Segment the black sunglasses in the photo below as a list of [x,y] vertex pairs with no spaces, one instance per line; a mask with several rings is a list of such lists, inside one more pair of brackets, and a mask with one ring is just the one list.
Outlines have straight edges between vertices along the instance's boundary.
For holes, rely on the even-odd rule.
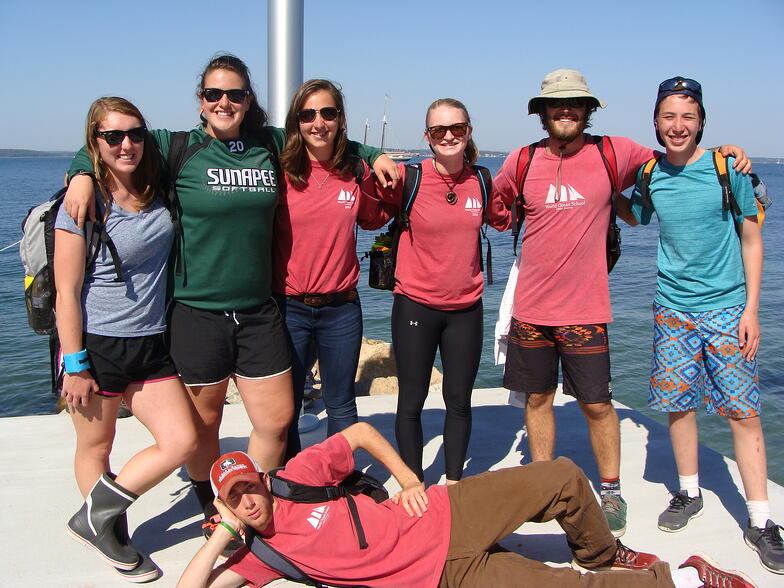
[[428,127],[425,129],[433,140],[440,140],[445,136],[447,131],[450,131],[454,137],[461,137],[465,135],[470,127],[470,123],[455,123],[449,126],[439,125]]
[[146,127],[142,126],[123,131],[124,130],[116,130],[96,131],[95,135],[103,138],[109,146],[116,146],[121,144],[124,140],[126,136],[134,143],[140,143],[144,141],[147,131]]
[[702,95],[702,89],[700,83],[692,79],[679,77],[675,77],[664,81],[659,86],[658,93],[682,90],[688,90],[700,96]]
[[226,90],[218,88],[205,88],[201,90],[201,95],[204,99],[206,101],[211,103],[218,102],[222,97],[225,94],[230,102],[238,104],[242,103],[250,94],[250,90],[240,89],[234,89]]
[[325,107],[320,109],[316,109],[310,108],[299,111],[297,115],[298,121],[301,123],[309,123],[314,121],[318,112],[324,121],[332,121],[336,120],[340,112],[340,110],[336,107]]
[[585,98],[574,97],[570,98],[557,98],[547,99],[546,104],[551,107],[556,108],[561,108],[565,107],[574,108],[587,107],[588,102]]

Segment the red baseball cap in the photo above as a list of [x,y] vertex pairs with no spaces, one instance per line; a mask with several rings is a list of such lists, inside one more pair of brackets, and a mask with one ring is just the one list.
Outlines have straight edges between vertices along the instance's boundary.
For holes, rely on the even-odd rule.
[[239,451],[234,451],[223,455],[214,462],[210,471],[210,479],[213,491],[217,495],[225,501],[231,488],[238,481],[259,482],[260,476],[263,472],[252,458],[246,453]]

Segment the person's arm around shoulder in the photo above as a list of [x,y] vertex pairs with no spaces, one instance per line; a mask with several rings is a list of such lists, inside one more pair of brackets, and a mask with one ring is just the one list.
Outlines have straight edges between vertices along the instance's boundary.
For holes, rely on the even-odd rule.
[[622,194],[618,194],[616,201],[616,212],[617,216],[630,226],[637,226],[639,223],[632,210],[631,205],[631,200],[627,198]]
[[[217,526],[209,539],[199,550],[185,569],[178,583],[177,588],[233,588],[244,585],[247,579],[228,568],[222,567],[214,568],[216,561],[234,535],[222,524]],[[241,525],[234,519],[234,515],[220,499],[216,499],[214,503],[222,517],[222,521],[232,527],[238,533]]]
[[384,226],[394,215],[396,211],[395,207],[383,201],[380,197],[379,193],[381,190],[374,177],[366,167],[364,176],[359,187],[357,223],[363,230],[375,230]]
[[745,151],[741,147],[733,145],[722,145],[713,149],[718,151],[725,157],[734,157],[735,159],[732,167],[739,172],[748,175],[752,170],[752,162],[746,155]]
[[364,422],[359,422],[345,429],[341,433],[347,441],[352,451],[362,448],[382,464],[395,478],[401,487],[401,491],[392,497],[392,501],[396,504],[400,504],[410,516],[422,516],[427,509],[428,498],[423,484],[412,470],[408,467],[390,444],[374,427]]
[[760,342],[759,307],[763,260],[763,243],[761,233],[761,229],[756,216],[746,216],[740,226],[741,248],[746,285],[746,305],[738,326],[738,344],[744,357],[749,361],[753,361],[758,351]]

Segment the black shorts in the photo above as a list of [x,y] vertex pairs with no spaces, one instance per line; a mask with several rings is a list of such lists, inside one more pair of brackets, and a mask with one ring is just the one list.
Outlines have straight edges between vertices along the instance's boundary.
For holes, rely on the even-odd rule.
[[563,392],[585,403],[607,402],[612,399],[609,350],[606,324],[597,324],[554,326],[533,325],[513,319],[508,337],[508,345],[503,386],[508,389],[529,394],[540,394],[556,388],[558,381],[558,364],[560,359],[563,373]]
[[177,371],[170,357],[164,341],[164,334],[160,334],[136,337],[115,337],[84,333],[83,342],[91,363],[90,371],[99,387],[99,395],[110,397],[122,395],[130,384],[135,383],[153,382],[177,377]]
[[274,300],[270,299],[259,307],[233,311],[215,311],[194,308],[178,302],[173,302],[169,318],[170,352],[176,366],[185,383],[190,386],[212,385],[223,381],[233,375],[249,379],[262,379],[279,375],[290,370],[291,365],[285,325]]

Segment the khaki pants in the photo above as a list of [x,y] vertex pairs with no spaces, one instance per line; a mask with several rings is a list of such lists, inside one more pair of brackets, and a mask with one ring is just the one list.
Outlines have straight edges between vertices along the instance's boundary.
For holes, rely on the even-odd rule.
[[517,553],[488,551],[500,540],[526,522],[544,522],[556,519],[563,529],[576,560],[585,568],[601,567],[613,558],[616,549],[615,542],[585,475],[573,462],[565,458],[559,458],[554,461],[534,463],[469,477],[448,488],[452,522],[450,544],[439,588],[470,587],[547,587],[568,588],[573,586],[597,588],[650,588],[673,587],[668,564],[661,562],[646,571],[614,571],[583,574],[570,568],[553,568],[541,562],[527,559]]

